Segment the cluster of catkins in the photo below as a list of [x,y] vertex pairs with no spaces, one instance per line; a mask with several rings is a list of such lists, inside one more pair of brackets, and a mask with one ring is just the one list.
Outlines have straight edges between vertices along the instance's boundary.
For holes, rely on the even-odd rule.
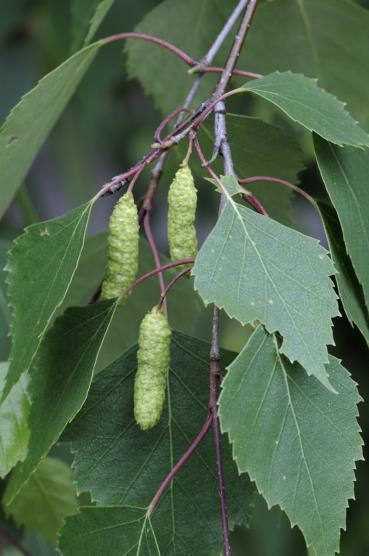
[[[170,342],[171,332],[167,318],[156,305],[143,319],[140,326],[137,359],[137,368],[134,391],[134,413],[137,424],[144,430],[154,427],[160,419],[165,398],[166,385],[170,359]],[[108,240],[108,254],[105,279],[102,286],[101,299],[118,298],[118,303],[123,304],[127,297],[127,288],[135,280],[138,269],[139,241],[139,229],[137,209],[132,193],[127,191],[117,203],[110,218]],[[175,261],[195,257],[197,252],[197,242],[195,226],[195,220],[197,200],[197,192],[191,171],[187,163],[183,163],[177,172],[170,186],[168,196],[168,239],[171,259]]]

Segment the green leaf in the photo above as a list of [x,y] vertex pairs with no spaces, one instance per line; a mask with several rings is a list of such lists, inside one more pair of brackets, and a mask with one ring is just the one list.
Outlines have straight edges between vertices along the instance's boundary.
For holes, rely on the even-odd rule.
[[[298,174],[304,169],[303,154],[297,142],[282,129],[259,119],[233,114],[227,114],[227,130],[236,172],[240,178],[265,175],[277,177],[298,184]],[[290,224],[289,215],[292,207],[291,203],[293,196],[292,190],[275,184],[264,182],[259,182],[254,184],[247,184],[246,188],[256,195],[271,216],[278,221],[284,224]],[[201,143],[208,157],[210,158],[213,144],[212,139],[213,133],[212,126],[206,125],[200,136]],[[218,173],[222,173],[221,161],[214,165]]]
[[369,13],[348,0],[274,0],[258,6],[246,45],[241,55],[239,67],[266,74],[276,70],[285,71],[289,70],[318,78],[321,86],[338,97],[348,102],[350,112],[361,119],[367,115],[367,100],[369,96],[369,74],[367,70],[369,62]]
[[[138,556],[149,556],[155,554],[169,554],[173,553],[180,556],[189,554],[189,547],[185,547],[185,540],[180,541],[179,551],[172,552],[172,548],[169,544],[164,553],[158,545],[157,540],[150,517],[146,513],[145,509],[128,506],[112,506],[110,507],[81,507],[80,513],[66,520],[66,524],[62,530],[59,547],[60,553],[64,556],[74,556],[78,554],[87,554],[91,556],[105,554],[112,556],[119,556],[131,554]],[[201,554],[205,556],[208,552],[204,553],[204,547],[201,547]]]
[[314,141],[318,165],[326,188],[337,213],[341,226],[347,252],[351,260],[359,281],[362,285],[367,306],[369,309],[369,282],[368,261],[369,227],[368,209],[369,201],[368,179],[369,171],[369,150],[362,150],[350,148],[339,148],[316,137]]
[[270,506],[279,505],[285,511],[293,525],[297,524],[303,533],[308,546],[312,547],[315,556],[333,556],[339,549],[340,530],[345,527],[348,501],[354,497],[355,462],[362,458],[362,442],[357,421],[357,407],[360,397],[355,384],[336,358],[330,356],[328,368],[331,382],[338,394],[331,393],[313,378],[309,378],[297,364],[293,366],[280,356],[276,339],[268,335],[262,327],[258,327],[244,349],[231,365],[223,383],[220,401],[220,413],[222,429],[228,433],[233,446],[233,454],[240,472],[247,472]]
[[309,130],[315,132],[325,139],[339,145],[345,145],[360,146],[369,145],[369,135],[356,124],[355,120],[344,110],[344,104],[318,86],[316,80],[308,78],[303,75],[290,72],[275,72],[257,80],[246,83],[242,88],[246,91],[251,92],[267,100],[281,109],[288,117],[297,122]]
[[[97,366],[97,370],[103,369],[137,341],[140,322],[148,310],[159,301],[160,291],[157,278],[155,277],[146,281],[134,290],[122,307],[118,307],[110,327],[109,332],[99,355]],[[69,306],[87,303],[103,278],[106,259],[106,233],[100,233],[86,238],[85,244],[77,270],[62,306],[64,309]],[[198,322],[204,311],[203,304],[197,293],[193,289],[193,280],[180,280],[172,290],[168,298],[168,303],[170,323],[173,328],[189,334],[207,336],[209,328],[203,326],[199,327]],[[151,252],[146,241],[141,238],[139,253],[139,276],[155,268]],[[175,269],[164,273],[168,282],[176,273]],[[168,258],[161,254],[162,264],[168,263]]]
[[[193,57],[199,60],[209,48],[225,22],[235,4],[234,0],[226,3],[222,0],[205,0],[201,2],[197,0],[165,0],[149,12],[134,31],[155,35],[167,40],[185,51]],[[126,46],[129,77],[138,78],[147,93],[153,95],[157,107],[166,113],[183,104],[186,95],[193,82],[193,77],[187,74],[188,67],[173,54],[160,47],[155,47],[144,41],[128,41]],[[212,80],[208,75],[201,85],[199,94],[195,98],[193,106],[209,95],[216,76]],[[231,43],[229,36],[214,63],[223,64],[223,54],[228,51]]]
[[12,199],[18,188],[22,183],[39,150],[70,99],[97,52],[102,43],[97,42],[78,52],[43,78],[32,90],[27,93],[11,111],[0,130],[0,174],[1,178],[0,189],[0,216],[2,215]]
[[346,252],[341,228],[336,213],[332,207],[325,203],[319,201],[318,205],[328,240],[333,260],[337,271],[336,280],[341,300],[347,316],[351,324],[355,324],[358,328],[369,344],[369,314],[366,308],[364,296],[362,288],[356,276],[350,259]]
[[6,274],[4,270],[7,256],[7,253],[11,247],[11,243],[8,241],[0,240],[0,360],[7,360],[9,356],[10,341],[8,337],[10,317],[10,313],[7,302],[6,293]]
[[29,441],[27,457],[14,471],[11,484],[6,494],[5,503],[9,504],[55,443],[66,426],[76,415],[85,401],[89,390],[97,357],[115,309],[114,301],[106,301],[95,305],[67,310],[65,314],[57,320],[46,336],[41,346],[36,366],[32,371],[29,392],[32,402],[28,423],[31,432]]
[[332,281],[329,276],[334,273],[333,265],[326,252],[317,241],[237,204],[231,199],[225,207],[219,220],[200,250],[194,266],[195,286],[206,304],[212,302],[227,312],[230,317],[235,317],[243,324],[258,320],[264,324],[269,332],[279,332],[283,337],[281,350],[292,362],[296,360],[304,367],[309,375],[314,374],[325,386],[330,387],[325,365],[328,361],[327,344],[333,343],[331,319],[339,314]]
[[[71,469],[63,462],[54,458],[45,458],[10,505],[5,508],[7,515],[12,516],[16,523],[37,530],[46,538],[56,543],[57,539],[57,534],[65,522],[65,517],[77,513],[78,506],[75,488],[73,484]],[[6,487],[11,488],[12,478]]]
[[71,11],[72,25],[72,51],[76,51],[80,48],[89,44],[106,15],[112,6],[115,0],[73,0]]
[[76,270],[83,245],[92,204],[89,202],[58,218],[30,226],[15,242],[13,248],[10,252],[6,269],[8,270],[9,300],[13,314],[11,330],[13,340],[10,361],[10,366],[4,393],[4,397],[23,372],[28,370],[36,354],[41,341],[54,313],[63,300]]
[[[0,406],[0,477],[6,476],[13,467],[20,461],[24,460],[27,454],[27,449],[29,437],[29,430],[27,424],[29,409],[29,398],[27,392],[27,388],[29,380],[28,374],[24,373],[13,387],[5,400]],[[8,363],[0,363],[0,394],[3,389],[8,368]]]
[[[79,491],[90,491],[93,500],[100,504],[117,504],[125,506],[146,508],[166,475],[190,445],[200,430],[208,413],[209,379],[209,345],[175,331],[172,339],[170,368],[166,404],[159,424],[150,431],[143,432],[135,423],[133,412],[133,393],[136,364],[136,346],[128,351],[95,378],[87,402],[75,420],[64,433],[62,440],[70,441],[74,459],[73,467]],[[212,432],[209,432],[200,446],[176,477],[153,514],[153,524],[159,545],[163,553],[190,554],[212,554],[221,548],[220,514]],[[244,523],[253,498],[251,486],[245,477],[240,481],[227,443],[223,442],[224,467],[231,528],[237,523]],[[123,552],[124,538],[130,534],[128,529],[116,530],[115,542]],[[223,360],[226,365],[232,360],[232,354],[224,351]],[[124,514],[125,509],[120,508],[118,512]]]

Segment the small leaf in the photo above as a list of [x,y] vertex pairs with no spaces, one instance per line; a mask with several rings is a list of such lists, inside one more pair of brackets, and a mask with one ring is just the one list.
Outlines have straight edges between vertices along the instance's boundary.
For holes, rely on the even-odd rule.
[[89,44],[106,15],[112,6],[115,0],[73,0],[71,11],[72,24],[72,51],[76,51],[80,48]]
[[77,53],[44,77],[32,90],[27,93],[11,111],[0,130],[0,174],[1,178],[0,191],[0,216],[3,214],[26,175],[39,150],[73,94],[96,54],[102,43],[96,42]]
[[[146,508],[166,475],[190,445],[200,430],[208,413],[209,379],[209,344],[176,332],[172,336],[171,361],[165,406],[159,424],[149,431],[142,432],[135,421],[133,407],[134,380],[136,369],[136,346],[125,353],[95,378],[87,401],[80,413],[64,433],[62,440],[70,442],[74,458],[73,466],[79,491],[90,491],[92,500],[100,504],[117,504],[132,507]],[[220,511],[212,433],[209,432],[197,450],[177,475],[152,516],[157,541],[163,553],[211,555],[221,548]],[[252,488],[245,476],[240,483],[227,443],[223,442],[224,467],[231,528],[237,523],[244,523],[253,499]],[[123,527],[116,531],[115,543],[122,549],[125,537],[130,535],[130,530]],[[224,364],[231,361],[232,354],[223,351]]]
[[200,250],[194,266],[195,286],[206,304],[212,302],[227,312],[230,317],[236,318],[243,324],[258,320],[264,324],[269,332],[279,332],[283,337],[281,350],[292,362],[296,360],[304,367],[309,375],[313,374],[329,388],[329,379],[325,367],[328,360],[327,344],[333,343],[331,319],[339,314],[332,281],[329,276],[334,273],[333,265],[326,252],[317,241],[237,204],[232,199],[226,205],[217,223]]
[[58,218],[30,226],[15,242],[13,248],[10,252],[6,269],[9,273],[8,280],[9,287],[8,292],[13,315],[11,329],[13,340],[10,361],[10,366],[4,393],[4,398],[23,372],[29,369],[40,343],[53,315],[65,296],[77,266],[83,246],[87,226],[91,210],[91,201]]
[[[29,398],[27,392],[27,387],[29,380],[28,374],[24,373],[13,387],[5,400],[0,406],[0,476],[5,477],[15,465],[26,457],[29,437],[30,433],[27,425],[29,410]],[[0,363],[0,394],[4,386],[6,374],[8,369],[8,363]]]
[[[65,517],[77,513],[78,507],[76,493],[73,483],[71,469],[63,462],[54,458],[45,458],[40,464],[11,504],[5,508],[6,514],[12,516],[16,523],[38,531],[46,538],[56,543],[58,532],[65,522]],[[11,488],[12,478],[6,487]]]
[[346,252],[341,228],[335,211],[332,207],[325,203],[319,201],[318,205],[328,240],[333,260],[337,271],[336,280],[341,300],[347,316],[351,324],[355,324],[358,328],[369,344],[369,313],[366,307],[362,288],[356,276],[350,259]]
[[369,135],[359,127],[353,118],[344,110],[344,104],[318,86],[316,81],[303,75],[290,72],[276,72],[254,81],[246,83],[242,88],[246,91],[251,92],[269,101],[281,109],[289,117],[309,130],[314,132],[331,142],[340,145],[362,146],[369,145]]
[[304,534],[307,544],[316,556],[333,556],[339,549],[340,530],[345,527],[348,501],[354,497],[355,462],[362,458],[362,442],[357,421],[357,407],[360,397],[355,384],[336,358],[330,356],[328,370],[331,382],[338,394],[334,394],[325,389],[315,378],[308,378],[299,365],[293,366],[280,356],[276,341],[259,326],[243,350],[231,365],[223,383],[220,401],[220,414],[222,429],[228,433],[233,446],[233,454],[240,472],[249,474],[266,500],[269,506],[278,505],[285,511],[293,525],[297,524]]
[[97,357],[115,310],[115,304],[110,300],[95,305],[67,310],[65,314],[57,320],[42,343],[36,366],[32,371],[29,392],[32,402],[28,423],[31,432],[28,449],[27,457],[14,471],[11,484],[6,494],[5,503],[10,503],[58,439],[65,427],[76,415],[84,403],[90,386]]
[[315,136],[314,141],[318,165],[326,188],[337,213],[340,222],[347,251],[357,275],[359,281],[362,285],[367,306],[369,309],[369,282],[368,259],[369,233],[369,219],[368,215],[369,197],[368,179],[369,171],[369,149],[364,150],[345,147],[340,148]]

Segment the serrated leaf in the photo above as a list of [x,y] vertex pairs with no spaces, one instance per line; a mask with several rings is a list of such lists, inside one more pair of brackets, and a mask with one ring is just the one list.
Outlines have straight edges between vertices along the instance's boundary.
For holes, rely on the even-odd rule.
[[[288,135],[283,129],[259,119],[235,114],[227,114],[227,131],[236,173],[240,178],[264,175],[277,177],[295,183],[299,183],[298,175],[304,168],[303,155],[300,147],[296,140]],[[254,184],[247,184],[247,189],[257,196],[271,217],[284,224],[290,224],[290,216],[293,194],[288,188],[265,182],[259,182]],[[207,124],[200,132],[200,141],[208,157],[210,158],[213,146],[213,127]],[[222,173],[222,162],[218,160],[214,166],[218,174]]]
[[307,129],[316,133],[328,141],[341,145],[362,146],[369,145],[369,135],[357,125],[355,121],[344,108],[344,104],[336,98],[319,87],[316,81],[303,75],[290,72],[274,72],[260,79],[245,84],[242,88],[246,91],[251,92],[267,100],[282,110],[288,117],[302,125]]
[[78,50],[80,48],[89,44],[106,15],[112,6],[115,0],[74,0],[71,7],[72,29],[72,51]]
[[[5,401],[0,406],[0,476],[5,477],[15,465],[26,457],[29,437],[29,431],[27,423],[29,410],[29,398],[27,392],[27,386],[30,378],[24,373],[13,387]],[[0,394],[3,389],[8,368],[8,363],[0,363]]]
[[8,335],[9,330],[10,314],[7,302],[6,293],[6,275],[4,268],[6,263],[7,253],[11,247],[11,242],[3,240],[0,240],[0,360],[4,361],[8,359],[9,355],[10,341]]
[[[108,335],[100,352],[96,369],[103,369],[137,341],[139,325],[143,317],[150,308],[159,301],[160,295],[158,281],[156,277],[146,281],[133,291],[123,306],[118,307],[110,327]],[[61,309],[74,305],[84,304],[88,302],[104,275],[107,249],[105,233],[100,233],[86,238],[85,244],[78,267]],[[170,324],[174,329],[200,337],[207,337],[208,329],[204,326],[198,327],[198,321],[204,313],[203,304],[197,293],[193,289],[193,284],[192,280],[180,280],[172,290],[168,298],[168,304]],[[154,263],[151,252],[146,241],[141,238],[139,249],[139,276],[153,269]],[[170,270],[164,273],[167,281],[174,277],[176,270]],[[160,253],[162,264],[168,263],[168,258]]]
[[[166,39],[185,51],[196,59],[200,59],[210,47],[231,12],[232,8],[235,4],[234,0],[226,3],[222,0],[205,0],[201,2],[197,0],[165,0],[151,10],[134,30],[138,32],[147,33]],[[188,75],[186,65],[175,56],[164,49],[155,47],[143,41],[129,41],[125,47],[128,55],[127,66],[130,77],[138,78],[147,93],[153,95],[156,105],[166,114],[182,104],[193,81],[193,76]],[[210,94],[212,85],[217,77],[212,78],[207,77],[203,82],[199,93],[194,100],[194,105],[205,98]],[[213,64],[223,64],[223,54],[228,51],[232,37],[228,37]],[[160,83],[156,77],[160,74]],[[165,72],[162,71],[165,66]]]
[[[6,513],[14,519],[18,525],[24,525],[29,528],[39,531],[44,537],[56,543],[57,539],[57,534],[65,522],[65,517],[77,513],[78,506],[75,488],[72,479],[72,473],[69,467],[62,461],[54,458],[45,458],[40,464],[11,504],[5,508]],[[12,479],[11,478],[7,488],[11,488]]]
[[368,258],[369,234],[369,219],[368,215],[369,195],[368,183],[369,167],[369,150],[365,150],[350,148],[341,148],[315,137],[314,142],[318,165],[327,191],[336,210],[340,222],[347,251],[357,275],[358,279],[362,286],[367,306],[369,309],[369,281]]
[[27,456],[23,462],[17,466],[12,476],[12,481],[6,493],[5,504],[10,503],[58,439],[65,427],[76,415],[85,401],[89,390],[97,357],[116,307],[115,303],[112,300],[93,305],[68,309],[63,316],[57,319],[42,343],[37,362],[32,372],[29,388],[29,394],[32,402],[28,421],[30,432]]
[[224,309],[230,317],[237,318],[243,325],[258,319],[271,333],[278,331],[283,337],[281,350],[292,362],[296,360],[306,369],[307,373],[316,376],[326,387],[331,388],[325,366],[328,361],[327,344],[333,343],[331,319],[339,314],[332,281],[329,276],[334,273],[334,267],[325,250],[317,241],[237,204],[232,199],[226,205],[216,225],[201,248],[194,264],[195,286],[206,304],[211,302]]
[[82,249],[92,204],[89,202],[58,218],[28,227],[24,233],[16,239],[13,247],[9,254],[6,270],[8,271],[8,294],[12,312],[11,333],[13,338],[10,360],[10,366],[4,391],[4,398],[23,372],[28,370],[54,313],[63,300],[76,270]]
[[268,335],[262,327],[258,327],[244,349],[231,365],[223,383],[220,401],[220,413],[222,429],[228,433],[233,446],[233,454],[240,472],[247,472],[265,498],[269,506],[278,505],[286,512],[292,524],[298,525],[315,556],[333,556],[339,549],[340,530],[345,527],[348,501],[354,497],[355,462],[362,458],[362,442],[357,421],[357,408],[360,398],[355,384],[336,358],[330,356],[328,370],[331,382],[338,394],[327,391],[315,378],[308,378],[299,365],[293,366],[280,356],[276,339]]
[[348,102],[350,112],[361,119],[367,115],[367,101],[369,94],[369,74],[367,70],[369,62],[369,13],[348,0],[272,0],[260,5],[256,11],[247,42],[247,46],[241,54],[239,67],[266,74],[276,70],[284,71],[288,70],[318,78],[321,86],[338,97]]
[[12,109],[0,130],[0,216],[3,214],[26,175],[39,150],[73,94],[96,54],[102,43],[97,42],[78,52],[43,78],[33,89],[26,94],[16,106]]
[[[146,508],[161,483],[174,464],[187,449],[200,430],[208,412],[209,381],[209,344],[176,332],[172,334],[171,363],[168,384],[166,405],[159,424],[150,431],[142,432],[135,422],[133,412],[133,393],[136,364],[136,346],[124,354],[95,378],[87,402],[77,417],[64,433],[62,440],[71,442],[71,447],[74,457],[73,467],[79,491],[90,491],[93,500],[100,504],[114,504]],[[152,516],[153,525],[162,554],[213,554],[221,545],[220,515],[212,433],[210,431],[199,448],[178,474]],[[230,524],[244,523],[252,500],[252,489],[247,481],[240,483],[227,443],[223,443],[223,451]],[[121,549],[125,538],[130,534],[128,529],[123,528],[116,532],[115,542]],[[225,364],[232,359],[232,354],[224,351],[223,360]]]
[[326,233],[335,267],[337,271],[336,280],[341,300],[347,316],[351,324],[355,324],[358,328],[369,344],[369,314],[366,308],[364,296],[362,288],[356,276],[350,259],[346,252],[341,228],[335,211],[332,207],[325,203],[319,201],[318,205]]

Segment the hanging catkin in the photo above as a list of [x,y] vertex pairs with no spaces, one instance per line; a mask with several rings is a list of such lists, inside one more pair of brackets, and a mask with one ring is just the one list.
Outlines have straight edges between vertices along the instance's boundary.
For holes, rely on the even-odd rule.
[[140,326],[139,339],[139,347],[137,355],[137,361],[138,363],[134,389],[134,413],[136,421],[143,430],[149,429],[155,426],[158,422],[160,418],[165,398],[167,376],[169,367],[170,351],[170,342],[171,332],[168,321],[161,311],[155,306],[143,319]]
[[101,297],[102,299],[119,298],[122,304],[128,295],[124,295],[124,290],[130,285],[137,275],[138,265],[139,231],[137,208],[132,193],[129,192],[122,196],[115,206],[110,219],[108,237],[108,256],[105,279],[103,283]]
[[197,201],[197,192],[191,171],[188,165],[184,164],[177,172],[170,186],[168,196],[168,239],[170,252],[170,256],[173,261],[195,257],[197,253],[197,242],[195,225],[195,221]]

